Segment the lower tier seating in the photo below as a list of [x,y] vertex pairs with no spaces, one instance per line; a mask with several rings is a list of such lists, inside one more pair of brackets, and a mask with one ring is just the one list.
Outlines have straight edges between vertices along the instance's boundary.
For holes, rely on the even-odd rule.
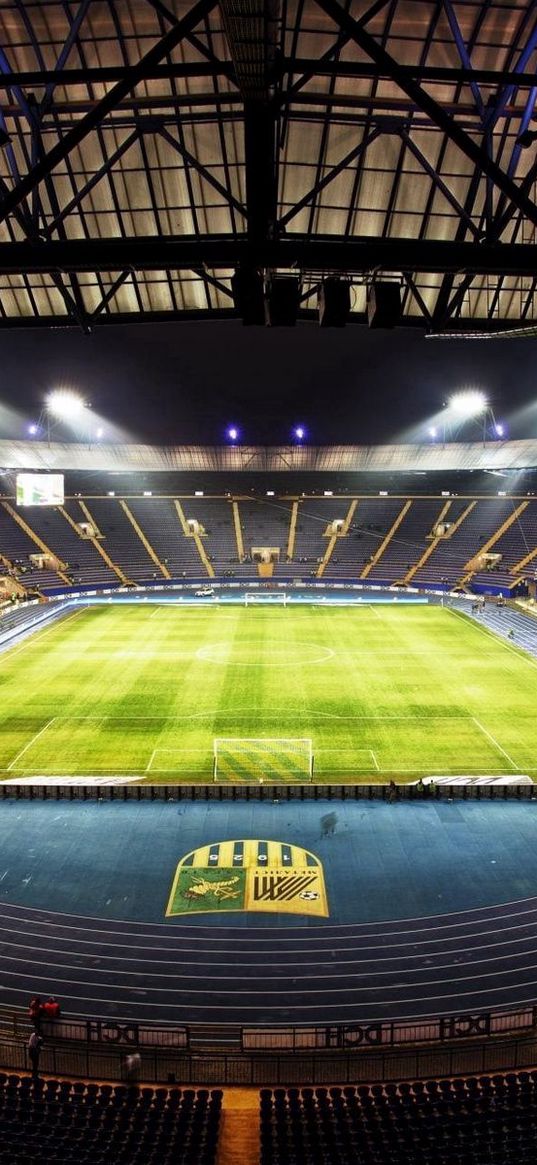
[[335,1087],[263,1089],[261,1093],[261,1165],[433,1165],[529,1165],[537,1159],[537,1072],[523,1072],[441,1080]]
[[31,1077],[0,1073],[0,1165],[213,1165],[216,1158],[222,1092],[215,1091],[129,1085],[112,1085],[43,1078],[34,1083]]

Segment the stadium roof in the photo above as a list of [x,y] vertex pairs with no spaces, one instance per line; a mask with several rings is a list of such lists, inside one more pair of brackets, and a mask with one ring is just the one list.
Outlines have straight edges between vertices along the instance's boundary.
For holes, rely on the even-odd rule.
[[282,446],[157,446],[130,444],[87,445],[74,443],[0,440],[0,465],[6,470],[66,471],[71,470],[112,473],[154,471],[253,473],[293,472],[332,473],[373,472],[410,474],[444,471],[482,471],[537,469],[537,440],[498,441],[483,443],[450,442],[444,445],[414,444],[367,446],[346,445],[318,447]]
[[23,0],[4,0],[0,10],[0,326],[75,323],[87,331],[98,323],[236,314],[229,277],[237,266],[301,275],[301,308],[306,316],[315,306],[320,278],[333,271],[352,278],[354,318],[364,318],[367,284],[381,273],[402,283],[404,321],[436,331],[530,323],[535,319],[536,125],[537,4],[531,0],[235,0]]

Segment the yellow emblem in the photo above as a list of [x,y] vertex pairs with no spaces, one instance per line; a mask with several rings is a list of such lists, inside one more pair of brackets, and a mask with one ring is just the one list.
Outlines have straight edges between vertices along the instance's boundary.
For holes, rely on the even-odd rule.
[[329,913],[322,864],[316,855],[297,846],[280,842],[248,839],[239,841],[226,841],[200,847],[184,856],[177,866],[166,911],[168,917],[186,914],[241,911],[287,913],[328,917]]

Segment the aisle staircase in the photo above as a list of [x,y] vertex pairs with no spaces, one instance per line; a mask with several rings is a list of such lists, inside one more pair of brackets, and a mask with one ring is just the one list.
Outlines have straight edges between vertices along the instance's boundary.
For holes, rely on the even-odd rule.
[[380,560],[391,540],[394,536],[405,517],[412,504],[412,499],[407,499],[387,534],[370,560],[366,565],[359,576],[361,580],[367,578],[373,567],[375,567]]
[[473,565],[477,559],[488,553],[509,527],[515,522],[530,503],[526,500],[520,503],[507,517],[500,526],[480,548],[478,554],[476,555],[466,563],[466,572],[458,582],[458,586],[462,588],[467,587],[473,577],[478,571]]
[[350,504],[348,511],[340,531],[329,536],[329,539],[325,553],[318,568],[316,577],[321,578],[331,558],[335,546],[339,539],[347,536],[351,522],[358,504],[358,500],[354,499]]

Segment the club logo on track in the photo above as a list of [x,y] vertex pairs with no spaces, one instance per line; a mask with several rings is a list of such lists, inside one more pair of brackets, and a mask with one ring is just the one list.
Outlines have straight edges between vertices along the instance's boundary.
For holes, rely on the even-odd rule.
[[279,842],[248,839],[240,841],[226,841],[203,846],[185,855],[177,866],[166,911],[167,917],[187,914],[242,911],[287,913],[328,917],[329,913],[322,865],[316,855],[297,846]]

